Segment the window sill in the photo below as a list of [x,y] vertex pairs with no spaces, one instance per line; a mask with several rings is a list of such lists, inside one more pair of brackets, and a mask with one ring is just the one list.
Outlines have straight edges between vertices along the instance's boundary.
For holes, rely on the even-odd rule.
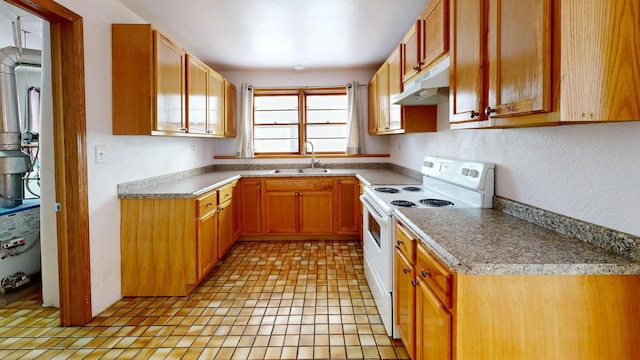
[[[390,157],[390,154],[316,154],[314,158],[368,158],[366,157],[375,158],[386,158]],[[252,159],[273,159],[292,158],[290,159],[299,158],[310,158],[310,155],[286,154],[275,154],[271,155],[257,155]],[[237,159],[237,156],[214,156],[214,159]]]

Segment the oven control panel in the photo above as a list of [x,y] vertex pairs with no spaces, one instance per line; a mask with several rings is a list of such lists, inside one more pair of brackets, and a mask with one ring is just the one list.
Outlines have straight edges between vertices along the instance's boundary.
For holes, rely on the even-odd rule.
[[486,190],[488,185],[492,191],[494,184],[493,185],[495,164],[475,162],[431,156],[424,157],[422,168],[422,174],[426,177],[442,180],[453,184],[476,190]]

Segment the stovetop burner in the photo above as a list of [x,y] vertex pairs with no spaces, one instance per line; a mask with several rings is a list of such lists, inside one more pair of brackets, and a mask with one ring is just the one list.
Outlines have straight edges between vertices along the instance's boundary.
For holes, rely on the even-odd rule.
[[425,191],[422,188],[414,186],[410,186],[406,187],[403,187],[403,190],[411,192],[420,192]]
[[447,200],[439,199],[422,199],[419,201],[421,204],[428,205],[438,207],[448,206],[452,206],[456,205],[452,202]]
[[401,191],[395,188],[389,187],[378,187],[374,189],[377,190],[375,191],[386,193],[397,193]]
[[395,206],[406,207],[416,207],[417,205],[413,202],[406,200],[394,200],[390,202],[392,203],[391,204]]

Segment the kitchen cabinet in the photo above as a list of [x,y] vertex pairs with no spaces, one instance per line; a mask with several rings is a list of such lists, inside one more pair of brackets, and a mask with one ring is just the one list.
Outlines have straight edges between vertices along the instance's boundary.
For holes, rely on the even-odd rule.
[[394,269],[394,324],[398,332],[407,352],[413,360],[415,356],[415,270],[412,263],[398,247],[395,248]]
[[237,128],[236,115],[236,89],[235,85],[228,80],[224,79],[224,137],[235,137],[237,133],[236,128]]
[[218,229],[217,191],[213,191],[196,200],[196,205],[199,210],[197,222],[196,241],[197,271],[196,282],[203,278],[213,267],[219,259],[217,245],[219,236]]
[[[234,87],[232,83],[224,84],[225,79],[192,55],[187,55],[186,51],[148,24],[112,24],[112,31],[112,131],[114,135],[156,135],[212,137],[235,136],[235,95],[228,103],[224,101],[225,90],[232,93]],[[225,135],[227,119],[230,128],[229,135]],[[234,124],[230,123],[233,116]]]
[[284,178],[280,179],[265,179],[266,190],[264,208],[266,233],[300,233],[331,234],[333,230],[333,183],[331,178],[323,178],[289,179]]
[[121,199],[121,226],[120,233],[122,296],[186,296],[207,275],[233,243],[232,233],[232,198],[224,194],[232,192],[233,183],[204,193],[196,198],[129,198]]
[[262,180],[254,178],[241,178],[238,183],[239,201],[238,200],[239,210],[239,231],[241,235],[247,235],[262,234]]
[[236,181],[223,187],[218,190],[219,211],[218,218],[218,260],[222,258],[228,251],[234,243],[233,232],[233,208],[235,205],[235,200],[232,196],[234,187],[236,186]]
[[240,194],[238,181],[233,187],[232,196],[233,200],[232,213],[232,222],[231,226],[232,230],[232,236],[233,242],[237,241],[240,236]]
[[481,122],[491,119],[551,112],[551,76],[552,56],[551,52],[552,36],[552,8],[550,0],[526,0],[515,2],[492,0],[475,1],[459,0],[452,0],[452,35],[451,70],[452,76],[451,89],[451,121],[455,123],[468,121]]
[[402,52],[402,82],[405,83],[412,79],[416,75],[421,71],[421,55],[420,51],[421,33],[422,23],[419,19],[411,26],[403,38],[400,45]]
[[358,234],[361,215],[359,198],[360,192],[360,183],[358,179],[354,177],[340,177],[334,179],[335,205],[335,222],[336,226],[335,233],[342,234]]
[[513,2],[490,0],[483,2],[451,0],[451,69],[450,114],[451,128],[521,127],[577,123],[640,120],[640,68],[629,64],[638,63],[640,50],[633,39],[637,31],[632,25],[640,22],[640,13],[629,8],[629,2],[613,1],[602,7],[592,6],[577,0],[562,2],[562,12],[560,2],[545,0],[532,0]]
[[431,67],[435,62],[447,54],[449,50],[448,46],[449,42],[448,11],[448,4],[447,0],[432,0],[427,6],[414,24],[409,29],[403,38],[400,47],[402,50],[402,82],[406,84],[424,71]]
[[[413,234],[401,220],[396,226],[396,255],[394,301],[397,309],[396,326],[408,351],[415,347],[415,353],[409,353],[412,359],[560,359],[577,358],[584,359],[637,359],[640,353],[637,343],[638,324],[628,320],[640,318],[640,306],[636,300],[640,295],[640,276],[617,274],[546,274],[464,273],[456,273],[443,264],[426,245]],[[417,241],[414,263],[408,255],[407,238]],[[415,314],[415,339],[410,336],[411,326],[409,320],[404,319]],[[414,285],[411,290],[409,277],[411,263],[414,270]],[[415,295],[414,314],[407,308]]]
[[433,105],[427,106],[402,106],[391,103],[391,99],[402,92],[403,88],[401,72],[401,64],[400,47],[397,47],[372,78],[368,86],[369,97],[369,133],[373,135],[382,135],[421,132],[433,132],[437,130],[437,106]]
[[419,64],[421,71],[430,68],[438,60],[447,55],[449,51],[449,7],[448,0],[432,0],[422,13],[419,19],[421,26],[420,59]]

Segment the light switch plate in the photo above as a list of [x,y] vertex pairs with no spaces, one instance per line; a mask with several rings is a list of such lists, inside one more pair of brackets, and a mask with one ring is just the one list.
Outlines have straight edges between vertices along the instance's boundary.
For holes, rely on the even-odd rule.
[[95,162],[98,163],[102,163],[106,162],[106,156],[107,150],[106,146],[96,146],[95,149]]

